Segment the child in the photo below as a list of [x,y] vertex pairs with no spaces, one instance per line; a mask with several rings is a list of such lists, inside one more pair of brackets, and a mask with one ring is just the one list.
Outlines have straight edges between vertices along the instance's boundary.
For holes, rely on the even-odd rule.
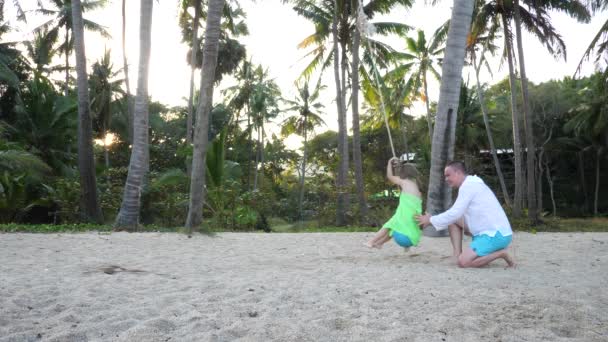
[[407,248],[418,244],[421,234],[420,229],[413,216],[422,214],[422,206],[421,193],[416,182],[417,171],[413,165],[409,164],[404,164],[399,168],[398,177],[393,174],[393,169],[392,165],[401,162],[394,157],[389,160],[387,167],[387,178],[394,184],[400,187],[399,205],[396,212],[388,222],[376,233],[372,239],[365,244],[369,248],[381,248],[383,244],[393,238],[398,245]]

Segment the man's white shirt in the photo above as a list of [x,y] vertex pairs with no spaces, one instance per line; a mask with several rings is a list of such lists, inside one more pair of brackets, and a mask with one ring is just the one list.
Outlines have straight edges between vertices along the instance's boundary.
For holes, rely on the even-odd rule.
[[485,184],[480,177],[468,175],[465,179],[461,186],[459,187],[458,196],[452,207],[443,213],[430,218],[431,224],[438,230],[448,229],[448,225],[454,223],[463,217],[468,228],[471,234],[475,236],[483,234],[493,237],[498,231],[504,236],[512,235],[512,228],[504,211],[492,190]]

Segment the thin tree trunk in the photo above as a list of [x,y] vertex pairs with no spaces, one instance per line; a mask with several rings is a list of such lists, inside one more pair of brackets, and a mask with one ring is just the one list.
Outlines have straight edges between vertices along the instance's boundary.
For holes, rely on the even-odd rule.
[[[65,80],[64,95],[67,97],[69,94],[69,72],[70,68],[69,59],[69,28],[67,25],[65,28],[65,63],[66,67],[65,72]],[[79,15],[82,16],[82,13]]]
[[209,0],[208,4],[207,17],[203,50],[203,62],[201,72],[202,76],[200,93],[196,116],[196,123],[194,139],[194,146],[190,192],[189,210],[186,225],[187,230],[189,234],[201,225],[203,215],[202,211],[205,198],[205,162],[206,152],[208,145],[208,135],[209,119],[213,101],[213,89],[219,46],[220,27],[222,10],[224,5],[224,0]]
[[[455,135],[456,114],[458,109],[462,77],[462,69],[464,64],[467,35],[470,27],[474,1],[470,0],[455,0],[452,9],[452,16],[447,38],[445,53],[442,69],[442,77],[437,115],[433,134],[429,186],[427,197],[427,212],[433,215],[445,211],[451,203],[451,190],[444,181],[443,171],[447,161],[453,158]],[[446,236],[446,231],[437,232],[434,227],[430,226],[424,228],[424,234],[428,236]]]
[[352,84],[352,119],[353,141],[353,161],[360,215],[360,221],[366,220],[368,213],[368,207],[366,202],[364,184],[363,179],[362,160],[361,144],[359,116],[359,64],[360,32],[356,28],[353,33],[352,56],[352,66],[351,70]]
[[595,169],[596,173],[595,181],[594,202],[593,216],[597,216],[598,214],[598,201],[600,185],[600,167],[602,151],[601,147],[597,149],[596,156],[596,165]]
[[98,201],[93,148],[92,123],[90,115],[88,87],[84,35],[84,29],[82,15],[82,9],[80,0],[72,0],[72,15],[76,55],[78,106],[79,121],[78,122],[78,162],[80,178],[80,184],[81,196],[80,201],[81,219],[86,222],[103,223],[103,216]]
[[258,188],[258,179],[259,175],[258,170],[258,166],[260,163],[260,159],[261,155],[260,146],[261,140],[259,127],[257,130],[257,144],[255,162],[254,174],[254,178],[253,191],[256,191]]
[[511,200],[509,194],[497,155],[496,149],[494,144],[492,131],[491,130],[483,93],[480,83],[479,77],[479,73],[481,65],[478,66],[475,53],[473,50],[472,57],[475,72],[478,98],[480,102],[484,124],[490,147],[490,149],[494,164],[499,180],[504,201],[508,207],[512,206]]
[[299,205],[299,211],[300,221],[303,221],[303,206],[305,186],[305,172],[306,168],[307,148],[307,129],[308,117],[305,113],[304,120],[304,124],[303,133],[304,137],[303,148],[303,154],[301,170],[300,186]]
[[338,33],[337,29],[338,21],[338,1],[334,0],[334,14],[332,26],[334,74],[336,86],[336,100],[338,115],[338,123],[339,127],[338,138],[338,156],[339,160],[338,167],[338,173],[336,183],[337,195],[336,218],[336,226],[342,226],[346,224],[347,197],[346,180],[346,173],[343,167],[345,159],[349,157],[344,155],[345,146],[344,145],[344,137],[346,134],[346,127],[345,116],[343,116],[345,104],[342,102],[343,98],[342,93],[343,91],[340,79],[340,56],[338,44]]
[[509,39],[510,35],[507,21],[503,14],[502,18],[505,35],[505,44],[507,55],[509,71],[509,80],[511,91],[511,104],[512,118],[514,151],[515,185],[515,190],[513,202],[513,214],[515,218],[520,218],[522,214],[523,190],[523,182],[522,163],[521,138],[519,124],[520,122],[517,107],[516,91],[517,89],[513,64],[512,49],[511,43]]
[[133,142],[127,178],[125,186],[120,210],[116,219],[114,226],[117,229],[136,230],[139,224],[139,220],[141,203],[141,195],[147,170],[147,150],[149,149],[148,134],[149,109],[148,104],[148,85],[149,67],[151,47],[151,35],[153,4],[153,0],[141,0],[140,17],[140,53],[138,65],[138,75],[137,90],[134,107],[134,129]]
[[104,156],[105,165],[106,169],[110,169],[109,151],[107,143],[107,129],[104,122],[102,131],[103,136],[103,140]]
[[431,115],[429,99],[428,95],[428,91],[427,80],[426,71],[424,71],[423,78],[423,86],[424,90],[425,102],[427,114],[427,122],[429,133],[429,138],[432,142],[433,136],[433,125]]
[[584,162],[584,158],[583,151],[579,151],[578,153],[577,151],[578,165],[580,181],[584,198],[584,212],[587,213],[589,209],[589,205],[587,188],[585,176]]
[[534,118],[533,113],[529,108],[529,100],[528,83],[526,73],[523,47],[521,29],[521,22],[519,8],[519,0],[514,0],[514,13],[518,51],[521,81],[521,85],[523,104],[522,109],[523,115],[527,150],[526,155],[527,175],[526,173],[527,187],[528,218],[533,226],[539,222],[539,216],[536,199],[536,187],[535,183],[536,179],[535,173],[536,167],[535,159],[536,153],[534,138]]
[[187,120],[186,135],[186,142],[189,146],[192,142],[193,109],[194,87],[194,77],[198,55],[198,49],[199,45],[198,32],[199,22],[201,7],[201,0],[194,0],[195,4],[194,9],[195,12],[192,25],[192,30],[193,34],[192,41],[192,51],[190,57],[191,66],[190,77],[190,86],[188,104]]
[[554,185],[553,180],[551,176],[550,169],[548,162],[545,162],[546,175],[548,184],[549,186],[550,193],[550,197],[552,202],[552,209],[554,219],[557,215],[556,214],[556,204],[554,194]]
[[122,0],[122,41],[123,63],[123,68],[125,79],[126,92],[125,96],[127,107],[128,133],[128,139],[130,144],[134,143],[133,142],[133,126],[134,128],[133,115],[134,110],[133,108],[134,104],[131,95],[130,87],[128,63],[126,49],[126,0]]

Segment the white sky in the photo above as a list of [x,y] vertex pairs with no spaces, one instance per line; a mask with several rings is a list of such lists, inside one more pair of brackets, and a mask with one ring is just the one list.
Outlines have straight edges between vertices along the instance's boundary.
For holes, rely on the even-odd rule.
[[[255,3],[250,0],[240,0],[241,4],[247,14],[247,22],[250,32],[250,36],[241,38],[254,62],[268,68],[270,75],[282,89],[284,97],[292,98],[295,90],[293,83],[307,63],[301,60],[307,51],[297,49],[297,43],[314,31],[313,25],[293,12],[290,6],[282,5],[280,0],[259,0]],[[151,63],[150,67],[149,90],[153,99],[169,105],[185,105],[189,89],[189,68],[185,59],[187,48],[181,41],[180,30],[177,23],[178,1],[172,0],[154,0]],[[524,36],[526,68],[530,80],[537,83],[573,74],[580,58],[592,38],[606,19],[606,13],[595,17],[590,24],[579,24],[574,20],[560,14],[552,15],[552,23],[562,35],[567,47],[568,61],[556,60],[548,54],[536,39],[528,35]],[[121,29],[121,0],[110,0],[107,8],[93,13],[85,13],[84,17],[106,27],[114,39],[106,40],[95,34],[85,33],[85,42],[88,66],[102,57],[105,46],[111,50],[115,68],[122,68]],[[424,30],[428,40],[437,27],[450,17],[452,1],[446,0],[434,7],[425,6],[423,0],[418,0],[416,5],[408,11],[401,9],[395,10],[386,18],[375,18],[375,21],[398,21]],[[127,52],[129,61],[132,92],[135,92],[137,73],[138,50],[139,0],[127,0]],[[337,130],[337,119],[334,98],[333,70],[329,70],[324,78],[327,88],[323,97],[328,128]],[[6,40],[26,39],[31,29],[46,20],[30,13],[28,25],[22,27],[21,31],[5,36]],[[494,83],[505,77],[507,70],[498,70],[498,63],[493,63],[494,78],[489,80],[489,75],[482,75],[483,81]],[[430,101],[438,101],[439,86],[430,83]],[[394,49],[402,50],[405,46],[405,40],[393,38],[389,40]],[[19,0],[25,10],[35,9],[37,0]],[[582,74],[590,74],[593,70],[593,66],[589,61]],[[7,3],[7,20],[10,16],[11,4]]]

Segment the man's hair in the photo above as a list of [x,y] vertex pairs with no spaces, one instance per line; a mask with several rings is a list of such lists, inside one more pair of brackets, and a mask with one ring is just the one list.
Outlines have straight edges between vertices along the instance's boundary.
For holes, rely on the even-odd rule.
[[461,172],[465,175],[467,175],[467,171],[464,163],[460,161],[451,161],[447,163],[446,167],[449,167],[453,169],[454,170]]

